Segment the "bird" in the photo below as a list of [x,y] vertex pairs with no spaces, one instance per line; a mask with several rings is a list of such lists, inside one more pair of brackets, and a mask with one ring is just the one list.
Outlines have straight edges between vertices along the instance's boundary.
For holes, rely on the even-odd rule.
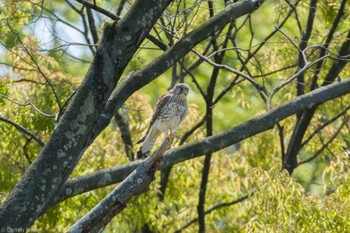
[[189,86],[184,83],[178,83],[170,90],[159,98],[156,104],[153,115],[150,122],[148,129],[145,135],[141,139],[137,141],[137,144],[144,142],[143,143],[136,155],[138,159],[145,159],[152,149],[158,137],[163,133],[165,139],[166,137],[173,138],[175,132],[188,113],[187,99],[186,98],[189,92]]

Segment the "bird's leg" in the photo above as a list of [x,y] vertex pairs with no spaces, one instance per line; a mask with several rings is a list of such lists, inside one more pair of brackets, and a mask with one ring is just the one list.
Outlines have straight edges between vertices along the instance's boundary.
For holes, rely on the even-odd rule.
[[174,134],[171,128],[170,131],[170,132],[168,136],[167,136],[171,142],[174,138]]

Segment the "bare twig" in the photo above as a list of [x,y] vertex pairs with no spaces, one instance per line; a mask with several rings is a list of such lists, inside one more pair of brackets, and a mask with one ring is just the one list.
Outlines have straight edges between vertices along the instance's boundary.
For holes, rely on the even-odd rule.
[[0,121],[2,121],[12,125],[13,126],[18,130],[23,133],[29,136],[39,143],[43,148],[45,145],[45,143],[36,135],[27,129],[20,125],[8,119],[4,118],[0,116]]
[[[206,215],[214,211],[215,210],[225,207],[226,207],[237,204],[244,201],[245,200],[250,196],[246,195],[235,200],[230,202],[226,202],[220,203],[216,205],[213,206],[206,211],[205,210],[205,215]],[[179,233],[181,232],[188,227],[194,223],[198,221],[198,218],[194,218],[183,226],[177,229],[174,233]]]
[[305,146],[315,135],[327,126],[332,123],[340,117],[344,115],[350,108],[350,104],[349,104],[340,112],[323,124],[307,137],[307,139],[305,139],[301,145],[301,148]]
[[9,27],[13,34],[14,33],[16,35],[16,39],[20,42],[21,46],[25,52],[29,57],[34,64],[33,66],[32,64],[30,65],[36,68],[36,69],[46,81],[55,97],[57,103],[60,110],[61,112],[62,108],[62,107],[56,91],[52,83],[46,75],[42,70],[39,65],[36,61],[32,54],[25,45],[20,38],[19,34],[13,30],[13,28],[8,24]]
[[23,107],[28,106],[34,107],[33,108],[34,110],[40,114],[46,117],[54,118],[56,116],[51,114],[45,113],[38,108],[31,102],[25,103],[21,103],[10,98],[9,97],[2,94],[0,94],[0,98],[1,97],[15,104]]
[[345,118],[341,125],[333,135],[319,150],[315,152],[315,154],[308,158],[302,161],[301,161],[296,165],[299,166],[303,164],[307,163],[318,157],[322,151],[328,147],[330,143],[334,142],[333,141],[337,136],[340,132],[343,127],[349,122],[349,119],[347,118]]
[[120,20],[121,18],[121,17],[114,14],[109,11],[106,10],[102,8],[87,1],[83,0],[74,0],[84,5],[85,6],[95,10],[96,11],[107,16],[108,17],[116,21]]
[[330,54],[326,54],[328,55],[323,56],[312,62],[307,62],[304,67],[300,69],[292,76],[285,81],[281,83],[275,88],[274,88],[268,96],[267,101],[267,108],[268,110],[271,109],[271,104],[273,96],[282,88],[296,79],[300,74],[304,72],[315,64],[316,64],[321,61],[322,61],[327,58],[330,57]]
[[225,69],[246,79],[253,84],[253,85],[259,92],[261,91],[267,96],[269,96],[269,94],[265,87],[257,83],[254,79],[240,71],[238,71],[228,66],[223,64],[219,64],[212,61],[200,53],[193,49],[192,48],[192,52],[193,52],[206,62],[209,64],[219,68]]

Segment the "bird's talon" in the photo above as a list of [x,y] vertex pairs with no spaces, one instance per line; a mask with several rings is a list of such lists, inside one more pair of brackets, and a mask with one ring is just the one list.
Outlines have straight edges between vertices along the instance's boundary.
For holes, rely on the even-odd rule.
[[147,157],[149,153],[149,150],[148,152],[142,153],[141,148],[137,153],[137,159],[142,160],[146,158],[147,158]]
[[172,141],[174,138],[174,134],[170,134],[167,136],[170,141]]

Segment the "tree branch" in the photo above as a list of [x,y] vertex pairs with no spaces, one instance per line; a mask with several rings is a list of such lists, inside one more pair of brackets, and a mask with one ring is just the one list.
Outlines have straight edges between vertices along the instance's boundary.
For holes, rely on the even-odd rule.
[[[294,130],[287,150],[286,156],[283,162],[283,167],[287,169],[290,174],[292,173],[294,169],[297,164],[297,155],[301,147],[302,141],[308,126],[316,110],[317,106],[316,104],[315,106],[311,108],[304,111]],[[321,86],[325,86],[331,83],[336,79],[347,63],[346,61],[342,60],[334,60],[333,64],[329,70]],[[349,29],[346,39],[339,50],[338,56],[340,57],[347,56],[350,52],[350,31]]]
[[[57,128],[48,142],[21,179],[0,207],[0,226],[27,229],[52,201],[57,192],[70,175],[80,159],[83,153],[98,133],[94,130],[94,126],[101,114],[107,101],[129,62],[138,48],[157,20],[172,0],[151,0],[147,1],[137,0],[119,23],[106,24],[102,38],[90,67],[84,79]],[[45,183],[36,181],[44,179]],[[153,15],[145,13],[152,11]]]
[[31,102],[25,103],[21,103],[17,101],[10,98],[9,97],[2,94],[0,94],[0,97],[5,99],[13,103],[23,107],[29,106],[33,107],[34,110],[40,114],[46,117],[54,118],[56,116],[51,114],[45,113],[38,108]]
[[148,191],[150,183],[155,179],[155,173],[159,168],[159,164],[165,151],[169,149],[171,145],[171,140],[167,137],[156,151],[156,152],[145,160],[116,188],[106,197],[102,200],[83,217],[72,226],[66,233],[78,233],[82,232],[95,233],[99,232],[114,216],[122,211],[130,200],[133,197]]
[[350,108],[350,104],[349,104],[340,112],[323,124],[307,137],[307,139],[305,139],[301,145],[301,148],[305,146],[314,136],[324,128],[335,121],[336,120],[340,117],[344,115]]
[[341,130],[349,121],[349,119],[344,119],[344,120],[341,125],[333,135],[328,141],[328,142],[323,145],[319,150],[315,152],[315,154],[308,158],[304,160],[299,162],[297,165],[298,166],[309,162],[316,158],[323,150],[327,148],[330,143],[337,137]]
[[90,30],[94,43],[95,44],[97,44],[99,40],[99,37],[98,36],[96,27],[94,18],[93,14],[91,10],[91,8],[86,8],[86,11]]
[[177,43],[173,45],[173,46],[142,70],[137,71],[128,78],[123,80],[114,91],[111,97],[108,101],[102,114],[95,127],[95,132],[100,132],[108,125],[111,118],[116,109],[119,109],[126,100],[133,93],[155,79],[169,68],[179,59],[186,55],[197,44],[208,37],[214,32],[221,29],[228,23],[245,14],[251,13],[255,10],[262,4],[263,0],[244,0],[229,5],[223,10],[186,35]]
[[[226,131],[199,141],[186,144],[167,151],[164,156],[161,168],[169,167],[184,161],[201,156],[204,154],[214,152],[239,142],[245,139],[275,127],[276,123],[292,115],[316,105],[319,105],[330,100],[350,93],[350,79],[347,80],[324,87],[318,89],[303,95],[276,108],[267,112],[264,114]],[[140,161],[135,161],[128,164],[116,166],[112,168],[99,171],[85,176],[69,179],[58,193],[56,197],[56,203],[76,195],[98,188],[120,182],[139,165]]]
[[304,78],[304,72],[299,72],[299,69],[301,69],[307,65],[306,56],[304,52],[307,45],[312,32],[312,29],[316,13],[316,8],[318,0],[310,0],[310,4],[308,18],[305,31],[302,31],[302,36],[301,41],[298,48],[299,48],[298,61],[297,60],[298,65],[298,69],[296,73],[298,73],[297,78],[297,95],[302,95],[304,92],[304,87],[305,83]]
[[12,125],[13,126],[18,130],[23,133],[29,136],[39,143],[43,148],[45,145],[45,143],[36,135],[27,129],[20,125],[8,119],[4,118],[0,116],[0,121],[2,121]]
[[80,3],[89,8],[93,9],[98,12],[105,15],[110,18],[116,21],[120,20],[121,18],[121,17],[114,14],[109,11],[102,8],[87,1],[83,0],[74,0]]
[[133,145],[131,137],[131,133],[129,127],[129,125],[127,121],[123,115],[116,111],[114,116],[115,120],[116,123],[120,131],[121,137],[124,144],[124,146],[125,152],[129,160],[129,161],[133,161],[135,159],[134,156]]
[[[335,32],[337,27],[338,27],[340,21],[344,14],[345,7],[347,0],[342,0],[342,2],[337,14],[332,25],[331,29],[330,29],[325,42],[321,48],[319,57],[320,57],[324,56],[327,50]],[[310,85],[310,90],[314,90],[316,87],[317,82],[321,68],[323,64],[323,61],[317,63],[314,73],[311,86]]]

